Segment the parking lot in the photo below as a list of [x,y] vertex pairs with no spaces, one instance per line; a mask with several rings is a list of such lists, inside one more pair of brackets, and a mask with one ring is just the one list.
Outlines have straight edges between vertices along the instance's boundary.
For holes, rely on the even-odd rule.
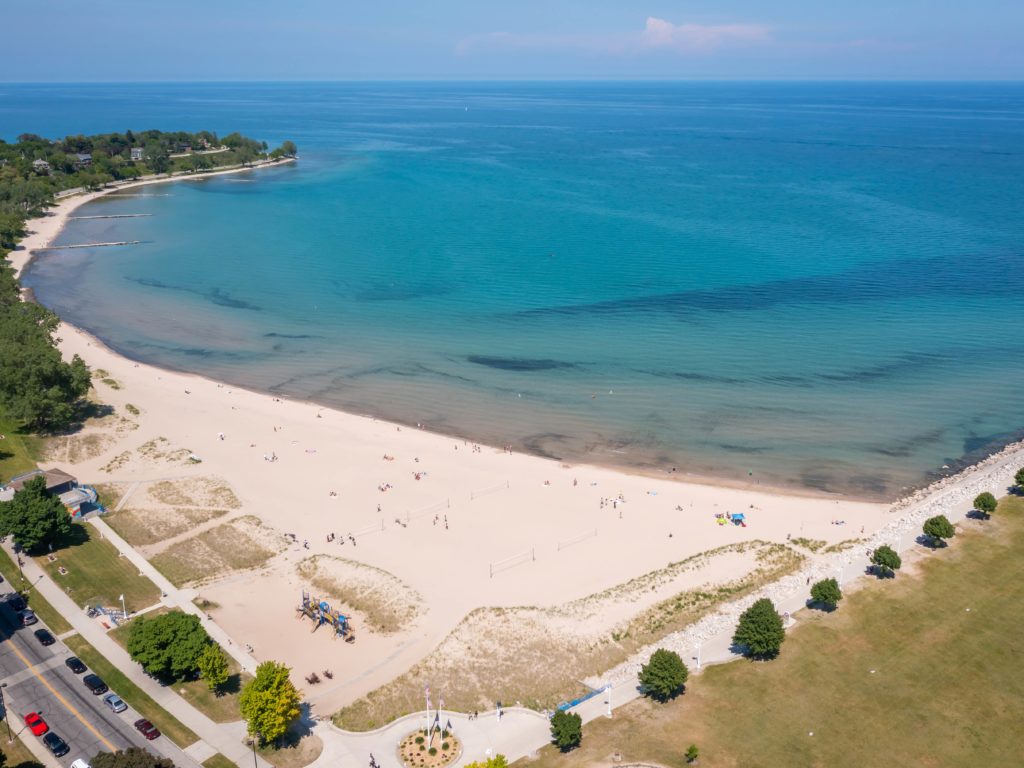
[[[71,749],[58,759],[51,756],[51,765],[69,766],[76,759],[89,760],[99,752],[142,746],[155,753],[170,757],[177,766],[197,766],[195,762],[163,736],[149,742],[134,728],[133,723],[142,717],[130,707],[122,713],[113,713],[103,702],[104,695],[94,695],[82,680],[90,671],[77,675],[64,663],[72,654],[60,640],[49,646],[42,645],[34,634],[35,630],[45,628],[42,622],[23,627],[19,616],[5,600],[13,595],[8,589],[0,595],[0,678],[6,711],[6,722],[13,735],[42,740],[30,732],[23,717],[32,712],[39,713],[51,730],[60,736]],[[3,737],[7,737],[6,726],[0,726]]]

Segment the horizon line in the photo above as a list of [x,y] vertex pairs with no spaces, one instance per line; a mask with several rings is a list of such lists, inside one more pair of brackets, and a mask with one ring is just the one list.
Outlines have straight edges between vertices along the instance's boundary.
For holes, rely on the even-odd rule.
[[137,85],[178,84],[326,84],[390,83],[395,84],[444,84],[579,83],[886,83],[890,84],[931,83],[1024,84],[1024,78],[995,78],[947,77],[925,78],[899,77],[886,78],[878,77],[786,77],[768,78],[730,77],[700,77],[690,78],[668,77],[568,77],[422,78],[294,78],[268,79],[202,79],[86,80],[0,80],[0,86],[79,85],[100,85],[123,84]]

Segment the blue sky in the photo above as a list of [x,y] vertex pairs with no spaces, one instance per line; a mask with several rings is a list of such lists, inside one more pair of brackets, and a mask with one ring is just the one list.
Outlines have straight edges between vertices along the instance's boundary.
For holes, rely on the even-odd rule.
[[354,2],[343,0],[181,0],[96,0],[86,3],[62,0],[4,3],[3,81],[113,81],[170,80],[712,78],[751,79],[1024,79],[1024,0],[706,0],[700,3],[659,0],[514,0],[497,4],[479,0],[389,0]]

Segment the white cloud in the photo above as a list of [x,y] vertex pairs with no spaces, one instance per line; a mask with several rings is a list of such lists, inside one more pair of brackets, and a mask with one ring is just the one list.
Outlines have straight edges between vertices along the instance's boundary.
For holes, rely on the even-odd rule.
[[659,48],[672,49],[683,52],[703,52],[712,50],[728,45],[757,43],[767,41],[770,37],[771,30],[768,26],[756,24],[705,25],[689,23],[677,25],[663,19],[648,16],[645,28],[641,36],[641,44],[648,48]]
[[655,17],[648,17],[643,31],[620,34],[596,34],[580,31],[564,33],[511,33],[502,31],[473,35],[458,41],[455,47],[456,55],[468,55],[499,50],[573,50],[590,54],[621,55],[638,54],[655,50],[668,50],[683,53],[706,53],[723,47],[763,43],[771,39],[771,27],[759,24],[738,24],[706,25],[691,23],[677,24]]

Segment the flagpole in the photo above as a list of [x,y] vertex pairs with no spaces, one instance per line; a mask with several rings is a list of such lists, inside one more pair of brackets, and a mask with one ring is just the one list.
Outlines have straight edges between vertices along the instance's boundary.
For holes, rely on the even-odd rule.
[[122,607],[123,615],[124,619],[127,619],[128,614],[125,605],[125,599],[123,594],[121,594],[120,599],[122,603]]

